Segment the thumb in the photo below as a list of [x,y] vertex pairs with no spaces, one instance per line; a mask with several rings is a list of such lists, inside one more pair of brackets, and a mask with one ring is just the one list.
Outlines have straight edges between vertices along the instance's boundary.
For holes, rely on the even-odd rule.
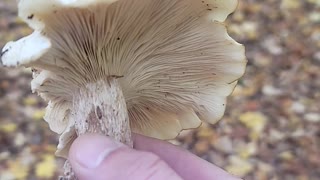
[[69,154],[69,160],[76,175],[80,180],[85,179],[105,180],[106,179],[124,180],[129,178],[133,180],[144,180],[148,179],[153,180],[162,180],[164,179],[177,180],[183,179],[177,175],[164,161],[154,154],[147,152],[143,152],[137,151],[128,147],[123,144],[114,141],[110,138],[96,134],[85,134],[76,139],[72,145]]

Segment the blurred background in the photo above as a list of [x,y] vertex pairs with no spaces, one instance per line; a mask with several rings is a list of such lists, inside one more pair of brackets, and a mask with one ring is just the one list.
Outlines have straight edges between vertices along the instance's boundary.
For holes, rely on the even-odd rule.
[[[239,6],[235,13],[230,16],[227,22],[230,35],[239,42],[246,46],[246,53],[249,62],[246,73],[229,99],[226,114],[220,122],[214,125],[204,125],[197,130],[185,131],[172,143],[177,144],[236,175],[247,180],[320,180],[320,0],[240,0]],[[30,69],[8,69],[0,68],[0,180],[47,179],[56,179],[61,172],[63,160],[54,157],[57,141],[57,135],[51,132],[43,119],[45,103],[36,95],[31,93],[30,86],[31,74]],[[8,41],[17,39],[31,33],[30,29],[17,18],[16,0],[0,0],[0,49]]]

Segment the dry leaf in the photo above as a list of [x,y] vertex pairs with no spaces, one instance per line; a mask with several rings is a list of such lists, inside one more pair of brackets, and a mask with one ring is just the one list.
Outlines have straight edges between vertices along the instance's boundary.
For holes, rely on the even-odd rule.
[[53,177],[56,170],[56,163],[53,155],[48,154],[43,157],[43,161],[39,162],[36,166],[35,172],[37,177],[40,178],[45,178],[49,179]]
[[247,112],[245,113],[240,115],[239,119],[241,123],[242,123],[248,128],[251,130],[250,134],[250,138],[253,140],[257,140],[262,132],[266,124],[267,118],[265,115],[259,112]]

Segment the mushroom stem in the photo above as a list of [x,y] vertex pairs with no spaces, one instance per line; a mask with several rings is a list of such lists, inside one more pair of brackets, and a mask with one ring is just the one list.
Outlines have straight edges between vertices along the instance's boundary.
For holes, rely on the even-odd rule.
[[78,137],[79,136],[85,133],[100,133],[104,135],[112,137],[116,140],[125,144],[132,147],[131,133],[127,109],[125,100],[119,83],[117,79],[113,77],[109,77],[109,78],[92,83],[87,84],[85,88],[81,88],[79,92],[74,95],[73,100],[73,110],[71,113],[73,117],[71,118],[74,120],[77,133]]
[[[120,85],[116,77],[107,77],[109,78],[92,83],[87,84],[85,87],[80,89],[79,92],[75,93],[73,97],[73,109],[71,113],[71,118],[75,123],[75,128],[78,136],[87,133],[99,133],[113,138],[118,141],[123,143],[131,147],[133,147],[131,136],[131,132],[126,104]],[[68,162],[66,162],[65,169],[65,174],[69,176],[73,174]],[[65,178],[68,179],[75,179],[74,178]]]

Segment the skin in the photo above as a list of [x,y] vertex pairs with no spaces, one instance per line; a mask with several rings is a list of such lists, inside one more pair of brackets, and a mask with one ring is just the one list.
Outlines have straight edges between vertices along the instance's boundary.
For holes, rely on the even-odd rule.
[[124,180],[129,178],[132,180],[161,180],[165,179],[176,180],[192,180],[196,179],[207,180],[239,180],[218,167],[180,148],[169,143],[135,134],[133,135],[134,149],[129,148],[123,144],[116,142],[112,139],[98,134],[84,134],[75,140],[69,152],[69,159],[75,173],[80,180],[85,179],[91,179],[102,180],[111,179]]

